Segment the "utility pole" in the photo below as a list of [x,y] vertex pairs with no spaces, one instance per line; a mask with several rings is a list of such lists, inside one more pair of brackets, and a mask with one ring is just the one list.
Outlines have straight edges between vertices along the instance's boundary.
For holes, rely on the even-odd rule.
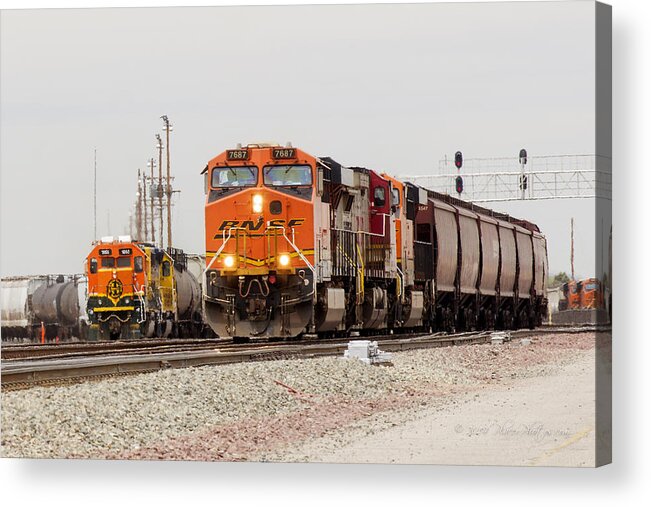
[[98,239],[97,236],[97,150],[95,147],[94,152],[94,224],[93,241],[96,241]]
[[162,140],[159,134],[156,134],[157,143],[157,147],[159,155],[158,163],[159,175],[158,179],[157,192],[159,203],[159,230],[160,238],[159,242],[162,249],[163,245],[163,186],[162,169],[162,151],[163,147]]
[[142,194],[142,198],[144,214],[144,241],[146,242],[148,239],[148,225],[147,210],[147,206],[146,173],[144,170],[142,173],[142,183],[143,189]]
[[154,158],[151,158],[148,163],[150,170],[150,181],[151,185],[150,190],[150,209],[151,231],[151,235],[152,243],[156,244],[155,243],[155,228],[154,205],[154,195],[153,191],[154,187],[154,172],[155,162]]
[[170,179],[170,132],[172,127],[166,114],[161,117],[164,123],[164,127],[163,129],[166,133],[166,165],[167,169],[166,180],[167,210],[167,240],[168,248],[172,248],[172,238],[171,215],[171,205],[172,191]]
[[140,169],[138,169],[138,181],[137,190],[136,197],[137,195],[136,208],[136,228],[137,240],[140,241],[142,236],[141,237],[142,229],[142,219],[141,196],[141,180]]
[[575,281],[574,259],[574,219],[572,216],[571,221],[571,279]]

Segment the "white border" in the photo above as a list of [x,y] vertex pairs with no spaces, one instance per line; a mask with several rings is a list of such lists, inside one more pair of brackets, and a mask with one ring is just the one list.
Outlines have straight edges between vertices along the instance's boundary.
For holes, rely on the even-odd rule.
[[[650,423],[649,364],[651,356],[648,320],[650,243],[642,238],[649,236],[650,168],[645,150],[649,145],[650,49],[649,2],[634,0],[613,0],[614,160],[613,164],[615,333],[614,344],[614,464],[597,470],[419,466],[299,465],[13,460],[0,460],[0,494],[5,505],[24,504],[45,506],[158,504],[163,505],[270,505],[364,503],[403,505],[416,501],[441,505],[521,506],[586,505],[639,505],[649,498]],[[213,1],[140,1],[132,3],[105,0],[55,1],[56,7],[174,6],[302,4],[298,1],[273,2],[269,1],[228,2]],[[29,0],[0,0],[0,8],[52,8],[52,3]],[[327,0],[309,3],[371,3]]]

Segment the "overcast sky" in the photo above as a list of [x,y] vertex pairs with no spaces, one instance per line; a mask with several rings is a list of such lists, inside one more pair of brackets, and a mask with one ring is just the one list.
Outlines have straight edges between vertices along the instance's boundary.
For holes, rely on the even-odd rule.
[[[0,271],[2,275],[81,272],[93,239],[93,149],[98,151],[98,235],[124,234],[135,198],[137,169],[156,156],[155,137],[163,125],[159,117],[166,113],[172,121],[171,157],[178,193],[173,216],[175,245],[190,252],[204,251],[202,170],[210,158],[239,142],[290,142],[316,156],[328,155],[347,165],[359,165],[395,174],[427,174],[438,169],[438,160],[460,148],[468,158],[515,155],[522,146],[532,155],[594,153],[594,2],[533,3],[113,9],[2,11],[0,21],[0,182],[1,188]],[[594,200],[491,204],[490,206],[536,222],[548,238],[550,272],[569,271],[569,216],[575,216],[577,275],[594,275]]]

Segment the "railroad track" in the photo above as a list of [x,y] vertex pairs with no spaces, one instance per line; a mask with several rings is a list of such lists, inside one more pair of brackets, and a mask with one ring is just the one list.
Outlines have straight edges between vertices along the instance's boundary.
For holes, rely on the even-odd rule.
[[[306,340],[291,342],[265,342],[249,344],[235,344],[222,340],[187,341],[183,344],[161,345],[153,342],[143,346],[142,342],[126,342],[129,346],[118,349],[108,346],[84,352],[70,348],[71,355],[62,354],[51,356],[32,356],[28,359],[3,359],[1,369],[2,390],[12,390],[28,388],[37,385],[59,385],[126,375],[151,372],[169,368],[181,368],[255,361],[342,355],[350,338],[343,340],[316,341]],[[491,331],[451,334],[405,335],[368,337],[378,342],[379,349],[388,352],[395,352],[416,349],[487,343],[491,341]],[[511,331],[512,339],[535,335],[554,333],[580,333],[600,331],[595,327],[525,330]]]
[[181,350],[185,348],[208,348],[228,345],[232,341],[228,339],[199,339],[177,340],[164,340],[150,340],[107,342],[88,342],[36,345],[32,344],[10,345],[3,345],[0,352],[2,360],[31,359],[38,358],[42,359],[60,357],[79,357],[83,356],[121,354],[173,351],[176,349]]

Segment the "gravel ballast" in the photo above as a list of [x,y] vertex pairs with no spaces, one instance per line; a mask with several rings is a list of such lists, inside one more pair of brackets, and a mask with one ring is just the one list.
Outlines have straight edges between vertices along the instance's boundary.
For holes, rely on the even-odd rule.
[[393,366],[374,367],[338,358],[283,360],[172,370],[55,388],[40,387],[2,394],[2,457],[225,460],[282,460],[282,450],[303,441],[337,432],[366,418],[392,421],[386,414],[438,403],[453,402],[455,394],[467,393],[518,378],[543,375],[568,362],[580,351],[594,348],[594,334],[540,336],[529,345],[522,345],[517,341],[502,345],[461,346],[404,352],[393,354]]

